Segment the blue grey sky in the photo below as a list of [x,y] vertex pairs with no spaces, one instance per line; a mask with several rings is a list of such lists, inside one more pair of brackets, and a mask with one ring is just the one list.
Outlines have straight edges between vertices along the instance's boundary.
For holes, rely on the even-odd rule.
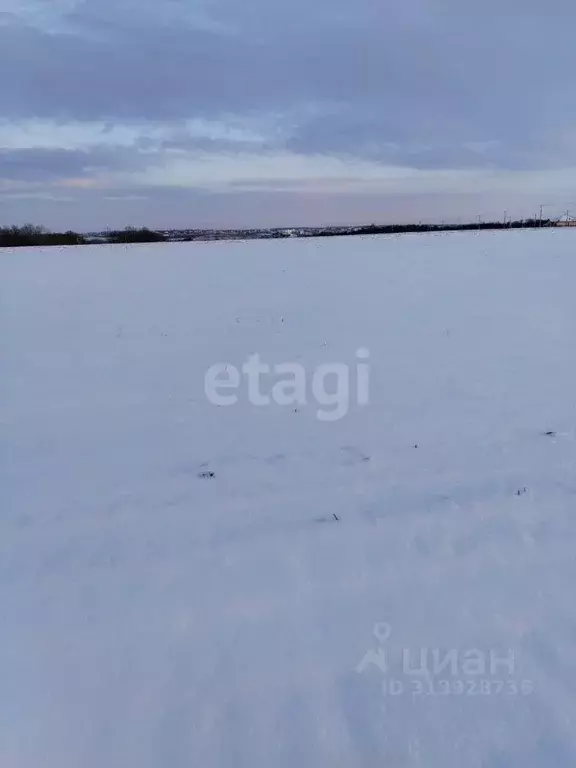
[[576,4],[571,0],[484,0],[480,3],[463,0],[328,0],[279,2],[275,0],[0,0],[0,224],[32,221],[54,228],[89,230],[133,224],[160,227],[251,226],[435,220],[533,214],[542,203],[548,216],[576,206],[576,47]]

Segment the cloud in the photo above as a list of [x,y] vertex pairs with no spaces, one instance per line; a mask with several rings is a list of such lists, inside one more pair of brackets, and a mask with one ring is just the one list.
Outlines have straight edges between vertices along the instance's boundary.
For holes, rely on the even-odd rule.
[[[471,4],[455,0],[405,0],[384,6],[377,0],[271,3],[267,0],[203,0],[192,3],[179,0],[4,0],[0,17],[0,88],[3,118],[0,122],[0,172],[15,191],[19,183],[36,184],[35,194],[50,197],[53,185],[96,194],[123,188],[138,199],[138,188],[159,201],[154,216],[170,218],[161,208],[170,187],[179,195],[203,195],[225,221],[224,202],[231,218],[264,191],[276,200],[279,216],[287,203],[300,212],[296,194],[326,196],[356,195],[370,211],[380,194],[394,195],[413,213],[408,198],[433,211],[430,196],[450,193],[503,195],[508,208],[538,193],[570,198],[576,164],[576,106],[569,97],[576,80],[576,50],[572,42],[576,6],[567,0],[556,0],[544,7],[512,0]],[[85,198],[80,196],[70,215],[78,216]],[[270,211],[271,203],[252,212]]]
[[141,146],[186,145],[196,142],[216,142],[232,144],[251,144],[260,145],[266,143],[266,137],[257,131],[257,125],[248,120],[243,123],[232,116],[224,120],[211,120],[199,118],[167,122],[137,121],[126,122],[82,121],[57,121],[48,119],[0,120],[0,146],[3,150],[50,149],[72,150],[87,149],[95,146],[112,148]]

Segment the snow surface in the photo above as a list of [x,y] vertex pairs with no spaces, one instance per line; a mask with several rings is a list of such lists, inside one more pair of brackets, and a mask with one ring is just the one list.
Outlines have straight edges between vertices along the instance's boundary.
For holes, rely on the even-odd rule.
[[[576,303],[576,232],[547,230],[341,239],[14,250],[0,252],[2,441],[0,543],[0,765],[4,768],[232,768],[278,767],[573,768],[576,764],[576,475]],[[330,423],[317,419],[317,405],[254,407],[241,387],[237,405],[217,408],[206,400],[203,374],[214,363],[242,364],[255,351],[268,363],[300,362],[310,375],[323,362],[355,364],[359,347],[370,350],[371,402]]]

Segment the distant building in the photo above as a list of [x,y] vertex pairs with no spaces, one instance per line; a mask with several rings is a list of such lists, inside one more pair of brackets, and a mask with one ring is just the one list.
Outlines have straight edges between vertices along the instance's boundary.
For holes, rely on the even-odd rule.
[[576,217],[571,216],[570,214],[566,213],[556,222],[557,226],[568,227],[576,227]]

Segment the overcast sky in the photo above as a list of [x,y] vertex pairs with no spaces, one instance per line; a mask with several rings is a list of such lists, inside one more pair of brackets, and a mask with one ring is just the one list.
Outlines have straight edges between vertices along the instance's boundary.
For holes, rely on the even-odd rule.
[[287,225],[449,219],[531,214],[543,203],[548,216],[571,207],[576,214],[576,3],[572,0],[392,0],[31,0],[0,0],[0,224],[31,221],[51,227],[89,230],[130,224],[163,227]]

